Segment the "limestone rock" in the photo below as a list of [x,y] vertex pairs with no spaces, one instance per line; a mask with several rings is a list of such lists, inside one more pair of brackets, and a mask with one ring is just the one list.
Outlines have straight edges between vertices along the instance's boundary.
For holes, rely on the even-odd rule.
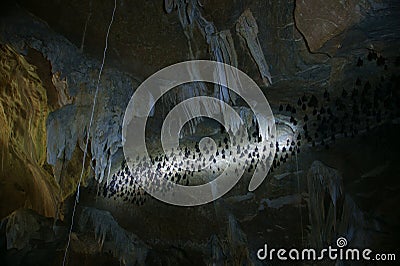
[[340,34],[344,31],[360,21],[361,17],[359,2],[359,0],[332,1],[312,0],[296,0],[295,18],[297,26],[304,36],[311,51],[316,52],[329,40]]

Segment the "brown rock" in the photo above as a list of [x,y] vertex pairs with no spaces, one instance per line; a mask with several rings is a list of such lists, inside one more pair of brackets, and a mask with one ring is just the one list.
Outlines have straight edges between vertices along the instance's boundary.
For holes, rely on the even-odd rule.
[[[360,0],[338,1],[334,0],[330,1],[314,0],[297,0],[294,14],[296,26],[304,36],[311,52],[317,52],[328,41],[337,36],[350,27],[359,22],[361,17],[359,4]],[[337,44],[337,48],[340,48],[340,44]]]

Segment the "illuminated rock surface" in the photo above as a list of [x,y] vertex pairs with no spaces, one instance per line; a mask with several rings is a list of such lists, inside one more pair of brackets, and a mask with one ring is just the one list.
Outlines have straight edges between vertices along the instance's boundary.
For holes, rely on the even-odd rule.
[[[400,190],[398,178],[400,145],[398,141],[400,110],[399,76],[400,8],[398,1],[257,1],[176,0],[156,1],[119,1],[110,34],[105,67],[101,77],[78,206],[71,235],[69,231],[76,188],[82,169],[82,161],[91,110],[104,48],[105,35],[113,7],[113,1],[20,1],[18,5],[1,3],[0,34],[0,212],[1,219],[0,265],[61,265],[69,236],[71,241],[66,259],[69,265],[235,265],[264,265],[255,254],[266,243],[273,248],[310,247],[320,248],[335,243],[337,237],[345,236],[351,247],[366,247],[382,252],[394,252],[400,230],[398,209]],[[168,65],[190,59],[210,59],[235,65],[256,81],[269,101],[276,120],[278,146],[272,169],[260,187],[251,193],[247,190],[251,175],[248,171],[232,190],[218,201],[197,207],[178,207],[165,204],[151,197],[125,178],[121,138],[121,125],[125,109],[133,92],[149,75]],[[165,97],[157,104],[147,129],[155,167],[166,159],[154,160],[159,154],[159,128],[168,110],[184,99],[205,93],[233,104],[250,126],[253,118],[247,114],[242,101],[221,87],[201,84],[186,84]],[[213,137],[220,146],[210,154],[217,160],[213,165],[220,168],[223,150],[228,153],[218,124],[205,120],[196,120],[185,128],[183,142],[197,156],[195,143],[204,135]],[[207,180],[213,178],[210,173],[197,179],[182,171],[174,177],[175,182]],[[250,149],[243,154],[251,160],[255,156]],[[240,154],[247,148],[240,145]]]

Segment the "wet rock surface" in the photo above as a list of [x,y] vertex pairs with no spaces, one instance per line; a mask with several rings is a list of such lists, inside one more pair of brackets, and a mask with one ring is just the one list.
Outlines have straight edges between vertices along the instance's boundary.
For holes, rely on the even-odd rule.
[[8,45],[1,45],[0,65],[1,71],[1,88],[0,113],[1,128],[0,132],[1,150],[1,169],[2,175],[1,184],[1,216],[4,217],[14,210],[23,207],[29,207],[46,216],[54,216],[59,202],[59,188],[52,176],[50,168],[46,163],[46,117],[51,110],[47,102],[47,93],[33,66],[27,60]]
[[[62,263],[66,244],[70,238],[70,248],[65,260],[71,265],[262,265],[267,263],[258,259],[255,252],[266,243],[272,247],[322,247],[335,243],[339,236],[347,237],[350,247],[367,247],[380,252],[395,252],[400,231],[397,207],[399,200],[399,98],[399,4],[395,1],[260,1],[256,0],[236,1],[118,1],[114,24],[111,28],[104,71],[98,81],[106,32],[114,1],[21,1],[17,4],[2,4],[0,23],[1,60],[0,97],[1,184],[0,201],[1,226],[0,261],[7,265],[53,265]],[[108,181],[123,168],[121,125],[125,109],[132,94],[143,80],[162,67],[189,59],[211,59],[236,65],[257,82],[268,99],[275,116],[279,143],[272,169],[261,186],[253,192],[247,191],[251,173],[247,172],[231,192],[215,202],[197,207],[178,207],[165,204],[138,190],[131,196],[139,200],[132,202],[123,201],[127,195],[110,198],[101,190],[110,188]],[[186,97],[206,91],[222,99],[225,92],[220,87],[188,85],[181,94],[173,94],[157,105],[148,131],[155,135],[163,119],[164,111]],[[68,235],[77,184],[80,176],[90,115],[96,88],[98,92],[82,184],[72,231]],[[194,142],[204,133],[224,142],[217,126],[199,122],[197,134],[186,136],[185,141]]]

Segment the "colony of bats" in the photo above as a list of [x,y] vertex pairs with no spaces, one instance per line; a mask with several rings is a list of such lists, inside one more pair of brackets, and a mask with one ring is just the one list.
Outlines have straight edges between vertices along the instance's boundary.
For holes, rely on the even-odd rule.
[[[199,184],[199,180],[210,180],[218,175],[223,171],[222,167],[232,167],[236,170],[241,169],[250,173],[255,170],[261,161],[265,170],[267,160],[271,159],[272,163],[268,172],[272,172],[304,148],[321,147],[328,149],[339,138],[347,138],[367,133],[375,127],[395,121],[400,118],[400,102],[399,75],[389,72],[389,61],[372,49],[365,58],[358,58],[355,67],[360,68],[373,63],[377,71],[383,73],[379,78],[369,81],[367,76],[358,76],[351,87],[342,88],[341,92],[333,97],[327,89],[321,95],[305,94],[294,103],[282,103],[276,112],[288,117],[289,122],[295,130],[290,138],[278,142],[279,137],[272,143],[261,143],[256,124],[252,126],[247,137],[240,136],[236,139],[231,139],[223,130],[215,140],[216,146],[200,147],[199,142],[192,142],[187,145],[169,153],[162,153],[145,158],[136,158],[135,167],[128,167],[127,162],[123,162],[120,170],[113,174],[109,183],[103,183],[96,194],[103,197],[134,204],[143,205],[146,199],[146,193],[137,182],[138,178],[151,178],[153,189],[168,189],[167,180],[184,185],[194,185]],[[398,56],[391,65],[395,70],[400,64],[400,60]],[[270,154],[270,145],[275,145],[275,154]],[[228,158],[231,158],[228,164],[224,164]],[[210,179],[203,179],[206,175]],[[190,157],[191,163],[187,162]]]

